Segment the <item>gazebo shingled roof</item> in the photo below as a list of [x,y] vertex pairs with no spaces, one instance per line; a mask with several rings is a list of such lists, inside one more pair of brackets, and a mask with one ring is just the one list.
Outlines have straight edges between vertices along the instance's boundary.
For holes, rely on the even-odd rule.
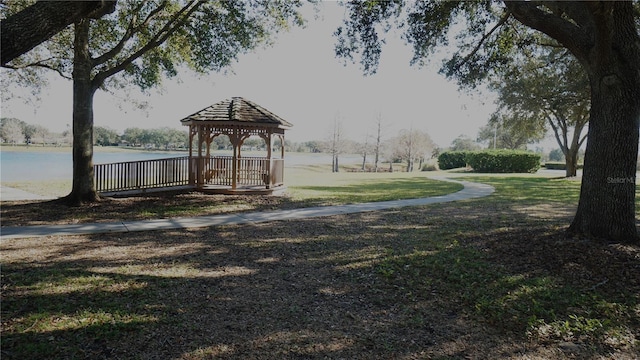
[[230,124],[235,123],[249,125],[254,125],[275,126],[279,128],[291,128],[293,125],[261,106],[253,102],[240,97],[233,97],[219,102],[188,116],[180,121],[185,125],[206,122],[208,123],[217,122]]

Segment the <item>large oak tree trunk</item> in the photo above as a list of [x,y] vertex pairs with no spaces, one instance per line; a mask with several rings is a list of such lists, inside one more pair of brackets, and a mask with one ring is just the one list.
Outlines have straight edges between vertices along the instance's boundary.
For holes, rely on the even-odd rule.
[[590,237],[626,242],[638,242],[638,236],[635,217],[635,199],[640,113],[640,52],[632,37],[628,39],[614,39],[614,44],[629,41],[628,45],[595,53],[588,69],[591,86],[591,110],[580,199],[576,215],[569,229],[569,233]]
[[72,191],[67,197],[67,201],[74,204],[97,201],[99,197],[95,189],[93,167],[93,99],[96,89],[92,82],[91,75],[92,67],[88,41],[89,37],[89,19],[79,20],[75,25],[74,56],[73,87],[73,178]]

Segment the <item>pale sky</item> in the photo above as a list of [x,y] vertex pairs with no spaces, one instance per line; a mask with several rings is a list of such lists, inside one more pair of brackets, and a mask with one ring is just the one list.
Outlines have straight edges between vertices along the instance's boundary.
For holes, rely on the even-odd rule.
[[[412,128],[426,131],[439,146],[446,147],[461,133],[475,139],[479,128],[484,125],[495,108],[491,94],[476,93],[471,96],[458,92],[457,85],[437,73],[441,61],[435,58],[427,68],[410,67],[411,49],[400,38],[389,33],[377,74],[364,77],[358,63],[345,66],[334,55],[335,38],[331,35],[343,19],[344,9],[331,1],[320,5],[319,19],[314,19],[313,11],[309,12],[307,28],[293,28],[290,32],[279,34],[273,46],[241,56],[228,75],[214,73],[199,76],[187,71],[180,72],[176,78],[166,81],[161,93],[154,91],[148,96],[133,88],[129,94],[112,94],[100,91],[96,95],[94,105],[95,126],[109,127],[121,132],[128,127],[152,128],[163,127],[181,128],[179,120],[216,102],[236,96],[240,96],[257,103],[295,125],[285,136],[293,141],[320,140],[327,138],[336,117],[340,119],[346,137],[361,142],[367,133],[374,134],[376,117],[380,113],[386,128],[385,137],[395,136],[399,130]],[[43,125],[56,132],[62,131],[71,123],[72,101],[71,81],[58,80],[53,74],[51,87],[43,92],[41,104],[36,108],[13,99],[2,104],[2,117],[16,117],[29,123]],[[124,99],[132,97],[146,101],[150,106],[145,110],[138,110]]]

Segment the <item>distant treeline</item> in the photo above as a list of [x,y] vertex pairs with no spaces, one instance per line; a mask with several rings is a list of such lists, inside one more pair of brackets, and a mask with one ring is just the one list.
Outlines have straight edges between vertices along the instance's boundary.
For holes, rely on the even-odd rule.
[[[397,136],[384,139],[365,138],[362,142],[350,140],[339,134],[324,140],[316,140],[301,142],[285,141],[286,150],[290,152],[325,153],[333,154],[336,165],[341,154],[361,154],[363,158],[363,168],[365,162],[377,159],[381,161],[397,163],[406,162],[409,170],[415,161],[421,163],[438,154],[438,149],[427,134],[416,130],[410,131],[400,131]],[[150,129],[144,129],[135,127],[127,128],[121,133],[107,127],[95,126],[93,137],[94,145],[101,146],[116,146],[163,150],[176,150],[187,149],[189,138],[187,130],[176,129],[165,127]],[[72,145],[72,134],[70,128],[61,133],[55,133],[40,125],[32,125],[15,118],[2,118],[0,124],[0,139],[2,143],[30,145],[34,144],[68,146]],[[256,135],[245,140],[243,144],[243,150],[266,151],[266,145],[263,139]],[[212,144],[212,150],[232,150],[232,144],[227,136],[216,136]],[[276,142],[273,146],[278,147],[280,142]]]
[[[143,129],[135,127],[125,129],[122,133],[107,127],[95,126],[93,137],[94,145],[101,146],[119,146],[167,150],[188,149],[188,131],[165,127],[149,129]],[[72,146],[72,132],[70,127],[61,133],[54,132],[41,125],[34,125],[15,118],[0,118],[0,142],[4,144],[27,145]],[[286,141],[287,151],[314,152],[323,152],[323,146],[321,141],[313,141],[298,143]],[[243,149],[254,150],[266,150],[265,141],[258,137],[253,137],[246,140],[243,145]],[[213,140],[212,149],[217,150],[232,150],[232,144],[227,136],[218,136]]]
[[70,128],[61,133],[57,133],[53,132],[41,125],[35,125],[29,124],[21,120],[14,118],[0,118],[0,142],[8,144],[23,144],[58,145],[71,144],[72,138],[72,134]]

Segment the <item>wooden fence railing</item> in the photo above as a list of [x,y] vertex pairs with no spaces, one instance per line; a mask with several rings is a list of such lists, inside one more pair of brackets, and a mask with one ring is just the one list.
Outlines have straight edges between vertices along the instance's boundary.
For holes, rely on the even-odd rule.
[[[208,185],[233,186],[233,156],[216,156],[211,157],[196,158],[182,157],[94,165],[95,186],[98,192],[114,192],[132,190],[139,190],[166,187],[190,185],[197,187]],[[244,157],[236,160],[236,186],[264,186],[268,188],[283,185],[284,169],[284,160],[253,157]],[[191,173],[189,173],[189,164],[191,160]]]
[[124,162],[94,165],[94,175],[96,191],[101,192],[109,192],[146,189],[162,187],[180,186],[189,184],[189,157],[178,157],[176,158],[171,158]]

